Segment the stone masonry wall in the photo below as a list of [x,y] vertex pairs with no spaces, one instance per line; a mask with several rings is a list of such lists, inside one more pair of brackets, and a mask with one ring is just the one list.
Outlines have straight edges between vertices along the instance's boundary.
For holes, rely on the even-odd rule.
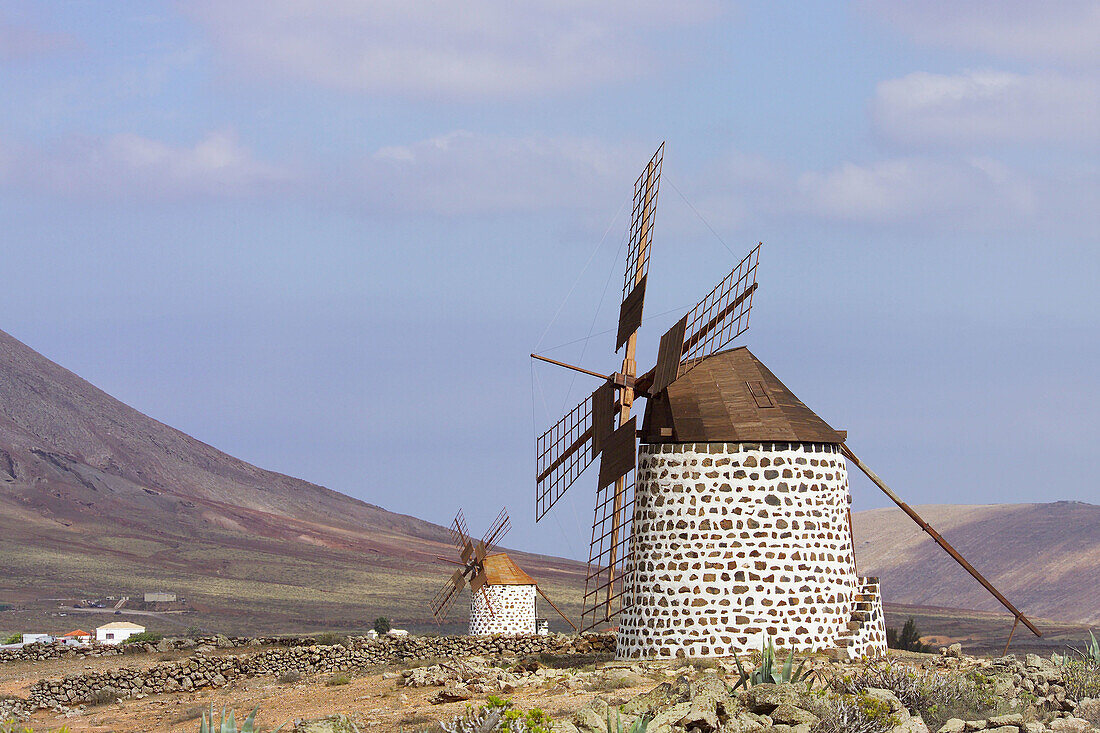
[[870,658],[885,656],[888,650],[886,635],[885,619],[878,577],[860,578],[860,586],[854,606],[853,619],[858,622],[858,627],[853,630],[850,643],[845,647],[849,659],[856,660],[866,657]]
[[485,585],[480,592],[471,593],[471,604],[469,630],[470,635],[505,634],[536,634],[535,585]]
[[770,637],[777,646],[803,651],[831,649],[849,626],[857,586],[848,514],[850,501],[846,465],[836,445],[788,443],[699,443],[641,445],[636,478],[632,559],[618,636],[618,655],[623,658],[686,656],[691,657],[724,656],[760,648],[763,635]]
[[119,698],[220,686],[238,678],[265,675],[281,675],[292,671],[304,674],[349,671],[395,662],[446,657],[491,656],[521,656],[544,653],[565,654],[610,653],[614,651],[615,637],[609,634],[587,634],[576,636],[554,634],[541,636],[502,636],[390,637],[375,640],[360,638],[350,639],[347,645],[279,647],[262,650],[250,655],[207,656],[201,653],[184,660],[159,663],[143,669],[127,667],[102,671],[90,671],[57,679],[41,679],[32,686],[26,706],[32,708],[68,707],[89,702],[98,694],[109,690],[110,696]]

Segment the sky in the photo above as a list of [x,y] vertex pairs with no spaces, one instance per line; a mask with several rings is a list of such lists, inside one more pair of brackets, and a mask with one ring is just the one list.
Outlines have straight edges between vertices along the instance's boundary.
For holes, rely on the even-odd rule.
[[[507,546],[586,559],[596,477],[587,473],[542,522],[534,523],[534,437],[597,386],[590,378],[530,361],[532,350],[608,372],[618,367],[614,338],[632,184],[659,143],[667,143],[638,361],[647,368],[663,332],[710,290],[756,242],[764,242],[750,331],[740,339],[911,504],[1100,501],[1093,461],[1100,433],[1100,4],[1003,0],[849,3],[442,0],[197,0],[118,2],[8,0],[0,12],[0,328],[135,408],[251,463],[316,482],[389,509],[446,524],[461,506],[475,533],[507,505],[514,525]],[[851,477],[856,510],[888,503],[869,482]]]

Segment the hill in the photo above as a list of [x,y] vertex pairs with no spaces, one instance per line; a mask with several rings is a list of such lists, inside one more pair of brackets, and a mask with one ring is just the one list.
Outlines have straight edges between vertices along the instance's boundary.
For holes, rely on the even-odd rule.
[[[427,603],[449,572],[434,557],[452,552],[449,534],[443,527],[364,503],[323,487],[252,466],[136,411],[0,331],[0,553],[5,559],[0,585],[0,601],[34,605],[35,599],[133,595],[164,588],[188,597],[208,623],[225,631],[360,629],[384,614],[418,629],[431,623]],[[555,597],[576,612],[585,567],[579,563],[518,553],[515,559]],[[464,604],[456,604],[454,629],[465,619]]]
[[[916,510],[1025,614],[1087,624],[1100,622],[1100,506],[1078,502],[1060,502],[1041,504],[994,505],[928,505]],[[898,509],[877,509],[853,514],[857,561],[860,573],[882,577],[884,598],[889,602],[999,611],[1001,605]]]
[[[446,574],[435,556],[451,552],[449,535],[442,527],[365,503],[320,486],[252,466],[134,410],[0,331],[0,558],[0,603],[15,603],[16,610],[0,612],[0,630],[13,631],[29,625],[49,631],[73,624],[55,615],[63,599],[131,595],[164,588],[187,597],[198,613],[153,618],[151,627],[201,625],[224,632],[245,633],[364,629],[375,616],[386,615],[415,630],[434,629],[426,605]],[[1079,622],[1100,621],[1100,506],[1061,503],[1032,505],[918,507],[926,517],[1028,614]],[[880,576],[888,603],[997,610],[997,604],[898,510],[876,510],[854,514],[860,572]],[[583,563],[515,552],[516,559],[576,619],[584,583]],[[991,622],[1001,634],[1005,616],[977,614],[971,628]],[[924,610],[926,632],[953,615]],[[448,631],[463,628],[467,604],[458,603]],[[891,618],[899,618],[907,610],[892,606]],[[564,623],[552,616],[552,626],[564,630]]]

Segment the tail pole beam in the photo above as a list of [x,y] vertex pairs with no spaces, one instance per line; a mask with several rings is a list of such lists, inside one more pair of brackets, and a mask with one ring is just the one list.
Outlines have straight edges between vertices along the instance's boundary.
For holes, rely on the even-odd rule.
[[1022,622],[1037,637],[1042,637],[1041,632],[951,545],[891,489],[869,468],[855,455],[847,445],[841,444],[841,452],[851,461],[903,511],[943,549],[955,560],[1008,610],[1014,615],[1017,623]]

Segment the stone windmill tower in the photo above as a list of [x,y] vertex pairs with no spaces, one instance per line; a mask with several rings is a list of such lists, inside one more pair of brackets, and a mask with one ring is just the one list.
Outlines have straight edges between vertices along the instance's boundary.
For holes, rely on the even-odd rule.
[[537,617],[536,594],[541,595],[576,631],[576,626],[564,616],[543,592],[535,580],[526,573],[505,552],[493,552],[494,546],[511,528],[506,509],[502,509],[482,539],[476,542],[471,539],[461,509],[450,527],[452,538],[460,553],[458,561],[441,557],[436,559],[459,566],[431,602],[433,616],[442,624],[463,587],[468,583],[471,591],[471,602],[468,634],[473,635],[530,635],[539,633],[539,626],[546,626],[545,620]]
[[[653,224],[663,153],[663,144],[637,180],[616,349],[626,348],[620,372],[606,375],[533,354],[536,358],[598,377],[602,383],[594,392],[537,439],[536,520],[541,518],[599,455],[600,460],[582,625],[586,630],[618,619],[619,657],[723,656],[758,648],[765,635],[780,646],[798,650],[838,650],[849,657],[874,656],[887,650],[878,579],[858,577],[853,548],[846,458],[858,466],[1021,621],[1039,632],[944,540],[858,460],[845,444],[846,434],[831,427],[804,404],[746,348],[726,348],[748,328],[760,250],[759,244],[694,308],[661,337],[655,367],[639,375],[635,352],[637,331],[641,325]],[[648,398],[640,431],[631,412],[636,397]]]

